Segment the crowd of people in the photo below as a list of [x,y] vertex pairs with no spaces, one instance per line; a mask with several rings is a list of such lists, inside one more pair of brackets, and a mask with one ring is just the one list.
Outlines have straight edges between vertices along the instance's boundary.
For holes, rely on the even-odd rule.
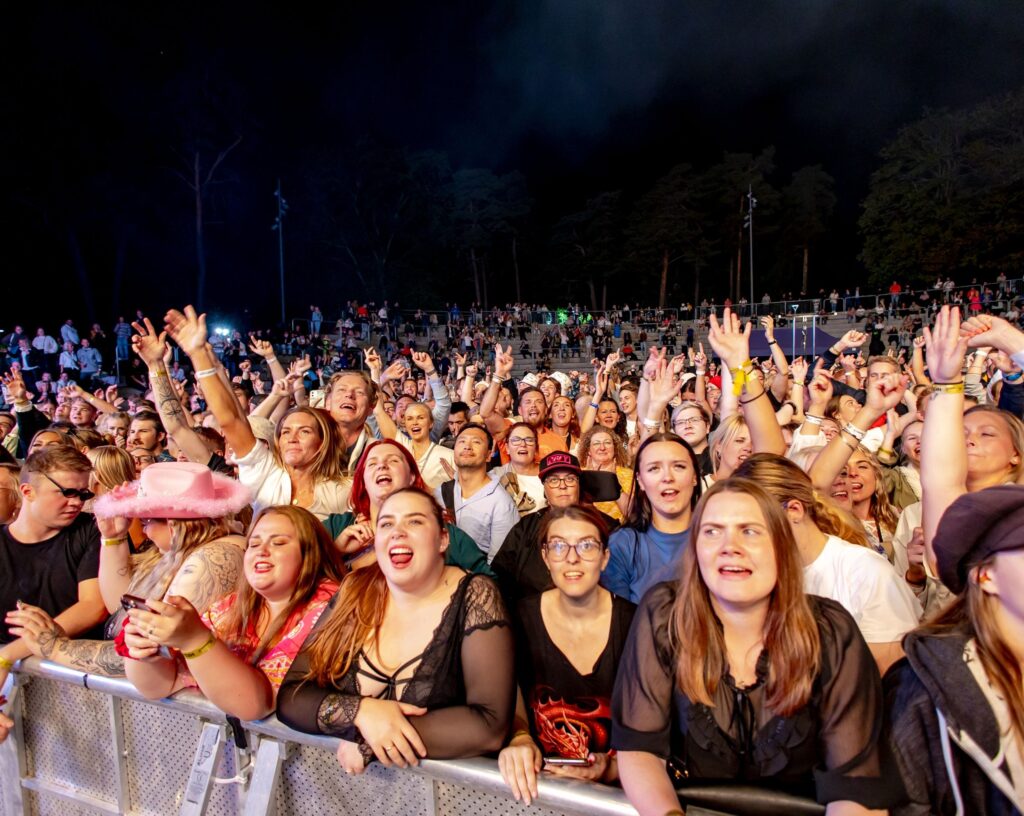
[[[153,700],[195,687],[229,715],[251,721],[274,713],[294,730],[339,737],[338,762],[348,774],[436,759],[494,755],[512,796],[529,804],[544,774],[621,786],[641,816],[681,814],[690,789],[743,784],[815,800],[830,814],[1020,814],[1024,797],[1024,337],[1015,320],[964,307],[950,302],[907,315],[910,344],[873,348],[870,333],[851,328],[817,359],[786,358],[769,317],[708,309],[706,342],[659,331],[644,339],[625,337],[615,314],[592,325],[576,313],[554,328],[559,348],[573,348],[568,330],[586,325],[588,368],[552,374],[514,350],[519,325],[532,325],[537,307],[511,309],[498,323],[450,310],[442,341],[424,313],[402,340],[387,311],[350,303],[333,339],[314,354],[290,337],[219,338],[192,307],[117,325],[115,355],[138,373],[128,387],[87,378],[87,338],[69,338],[78,368],[57,387],[38,387],[56,345],[16,338],[3,384],[0,514],[0,691],[19,660],[34,655],[84,672],[123,677]],[[751,359],[752,332],[763,332],[771,357]],[[311,336],[319,336],[324,314],[313,306]],[[0,741],[14,723],[0,712]]]

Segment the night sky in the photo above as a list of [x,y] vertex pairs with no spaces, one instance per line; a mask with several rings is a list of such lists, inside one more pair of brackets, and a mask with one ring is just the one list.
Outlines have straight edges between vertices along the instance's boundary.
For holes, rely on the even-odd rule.
[[252,320],[270,320],[278,313],[274,186],[280,177],[291,209],[286,224],[289,316],[302,316],[314,298],[327,308],[346,299],[347,281],[333,277],[309,235],[315,201],[303,197],[316,162],[365,136],[385,145],[446,152],[453,168],[478,167],[525,174],[538,221],[554,221],[602,190],[642,191],[679,161],[710,165],[726,151],[755,152],[774,144],[779,186],[800,166],[820,163],[836,180],[837,208],[826,258],[839,285],[856,281],[856,218],[881,146],[926,108],[963,107],[1024,86],[1024,5],[1017,0],[828,3],[821,0],[697,1],[646,0],[519,0],[513,3],[363,3],[330,9],[245,3],[113,4],[20,4],[5,11],[2,157],[4,182],[0,196],[7,284],[0,328],[19,320],[53,328],[67,316],[108,322],[119,313],[176,305],[195,278],[193,194],[177,174],[189,172],[185,147],[198,133],[215,151],[243,139],[224,162],[206,203],[210,310],[228,315],[248,308]]

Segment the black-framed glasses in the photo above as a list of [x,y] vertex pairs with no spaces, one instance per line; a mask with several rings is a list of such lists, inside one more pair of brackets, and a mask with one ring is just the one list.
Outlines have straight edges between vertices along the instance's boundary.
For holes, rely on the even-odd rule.
[[579,482],[579,476],[572,474],[562,476],[552,475],[544,478],[544,484],[553,487],[575,487]]
[[545,550],[552,561],[562,561],[567,558],[570,549],[574,550],[579,559],[585,561],[594,561],[601,557],[603,549],[602,541],[595,539],[583,539],[573,544],[561,539],[556,538],[548,541],[544,546]]
[[58,488],[64,498],[78,498],[84,502],[94,498],[95,494],[91,491],[87,489],[66,488],[60,485],[47,474],[43,473],[42,475],[56,487]]

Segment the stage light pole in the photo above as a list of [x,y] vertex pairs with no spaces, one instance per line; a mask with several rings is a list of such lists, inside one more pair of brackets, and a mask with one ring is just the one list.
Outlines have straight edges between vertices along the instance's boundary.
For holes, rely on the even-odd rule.
[[754,196],[752,190],[752,185],[748,185],[748,209],[745,221],[745,225],[748,229],[749,243],[749,250],[748,254],[749,260],[750,290],[750,302],[751,314],[753,314],[754,305],[754,269],[753,246],[753,211],[757,205],[757,200]]
[[283,221],[289,206],[282,196],[280,179],[277,180],[277,188],[274,194],[278,203],[278,212],[271,230],[278,231],[279,245],[280,298],[281,306],[281,320],[282,326],[286,325],[285,284],[285,275],[283,245]]

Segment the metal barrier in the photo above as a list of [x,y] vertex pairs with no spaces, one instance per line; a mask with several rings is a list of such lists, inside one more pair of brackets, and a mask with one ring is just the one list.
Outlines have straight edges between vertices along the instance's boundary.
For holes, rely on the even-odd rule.
[[[426,760],[415,770],[389,770],[375,763],[360,777],[349,777],[341,771],[334,755],[338,740],[293,732],[274,718],[241,724],[240,736],[220,711],[196,691],[184,691],[167,700],[146,701],[126,679],[97,677],[31,658],[20,665],[8,695],[15,729],[0,749],[0,816],[111,814],[262,816],[311,816],[315,814],[496,816],[502,814],[637,816],[621,790],[559,778],[541,778],[538,799],[529,809],[512,799],[493,760],[481,758],[448,761]],[[690,806],[689,814],[711,814]]]

